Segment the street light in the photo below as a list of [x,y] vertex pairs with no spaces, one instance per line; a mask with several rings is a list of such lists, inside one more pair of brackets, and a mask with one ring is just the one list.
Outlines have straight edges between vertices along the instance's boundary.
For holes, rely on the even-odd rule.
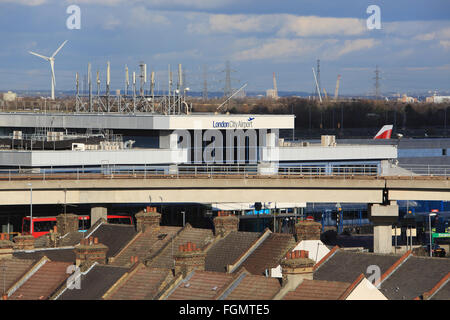
[[26,184],[30,187],[30,234],[33,235],[33,220],[32,203],[32,183],[31,183]]
[[185,211],[181,211],[181,212],[183,215],[183,228],[185,225]]
[[430,213],[428,214],[429,220],[429,230],[430,246],[430,257],[432,257],[432,233],[431,223],[431,219],[432,215],[433,217],[437,215],[436,213]]

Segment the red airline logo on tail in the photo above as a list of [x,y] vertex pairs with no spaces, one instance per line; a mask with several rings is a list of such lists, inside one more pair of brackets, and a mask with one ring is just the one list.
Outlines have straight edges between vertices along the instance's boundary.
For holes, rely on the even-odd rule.
[[373,139],[390,139],[392,134],[393,126],[394,125],[384,125],[380,130],[375,136]]

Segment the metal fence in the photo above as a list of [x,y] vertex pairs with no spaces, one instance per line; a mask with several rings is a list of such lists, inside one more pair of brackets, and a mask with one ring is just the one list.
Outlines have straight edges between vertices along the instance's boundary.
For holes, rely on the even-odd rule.
[[[88,179],[110,179],[133,178],[145,179],[156,178],[189,178],[193,177],[206,178],[221,178],[225,177],[246,178],[254,178],[272,176],[278,177],[307,178],[332,177],[346,178],[359,177],[375,178],[382,177],[379,167],[371,165],[345,166],[334,166],[288,165],[280,165],[273,168],[260,168],[256,165],[201,165],[156,166],[122,166],[106,165],[101,167],[51,168],[11,169],[0,169],[0,180],[62,180],[73,179],[77,180]],[[401,167],[410,171],[397,176],[405,177],[430,176],[447,177],[450,173],[450,166],[438,166],[417,165],[409,167]]]

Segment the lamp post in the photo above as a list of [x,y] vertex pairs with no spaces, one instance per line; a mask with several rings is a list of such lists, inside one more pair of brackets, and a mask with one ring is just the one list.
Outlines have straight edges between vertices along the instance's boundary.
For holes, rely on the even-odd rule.
[[26,184],[30,187],[30,234],[33,235],[33,220],[32,203],[32,183],[31,183]]
[[185,211],[181,211],[181,212],[183,216],[183,228],[185,225]]
[[429,231],[430,247],[430,257],[432,257],[432,235],[431,220],[432,215],[433,217],[436,216],[436,213],[429,213],[428,218],[429,216]]

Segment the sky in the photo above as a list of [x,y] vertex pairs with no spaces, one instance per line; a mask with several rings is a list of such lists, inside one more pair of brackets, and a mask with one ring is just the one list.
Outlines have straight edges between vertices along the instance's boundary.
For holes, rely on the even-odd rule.
[[[139,71],[139,62],[145,61],[148,71],[156,71],[157,89],[167,90],[168,64],[176,75],[177,64],[181,63],[185,71],[186,82],[192,91],[201,91],[203,87],[203,69],[207,69],[208,91],[222,91],[225,85],[225,62],[230,60],[232,87],[237,88],[247,82],[247,91],[264,91],[272,87],[272,73],[276,73],[278,90],[312,92],[314,88],[313,68],[320,58],[320,84],[330,94],[334,94],[337,75],[341,75],[340,94],[374,94],[375,68],[379,66],[381,91],[404,93],[450,91],[450,0],[342,0],[338,1],[308,0],[80,0],[0,0],[0,33],[3,40],[0,49],[0,90],[49,90],[51,78],[49,63],[27,52],[33,51],[49,57],[64,40],[69,40],[57,55],[55,63],[57,90],[75,90],[75,73],[86,74],[88,62],[92,64],[93,78],[99,70],[103,89],[106,76],[106,62],[111,62],[111,90],[123,89],[125,80],[124,69],[126,64],[131,71]],[[80,7],[80,29],[69,29],[66,24],[72,12],[66,13],[71,4]],[[374,12],[366,10],[374,4],[380,8],[381,29],[370,29],[367,24]]]

